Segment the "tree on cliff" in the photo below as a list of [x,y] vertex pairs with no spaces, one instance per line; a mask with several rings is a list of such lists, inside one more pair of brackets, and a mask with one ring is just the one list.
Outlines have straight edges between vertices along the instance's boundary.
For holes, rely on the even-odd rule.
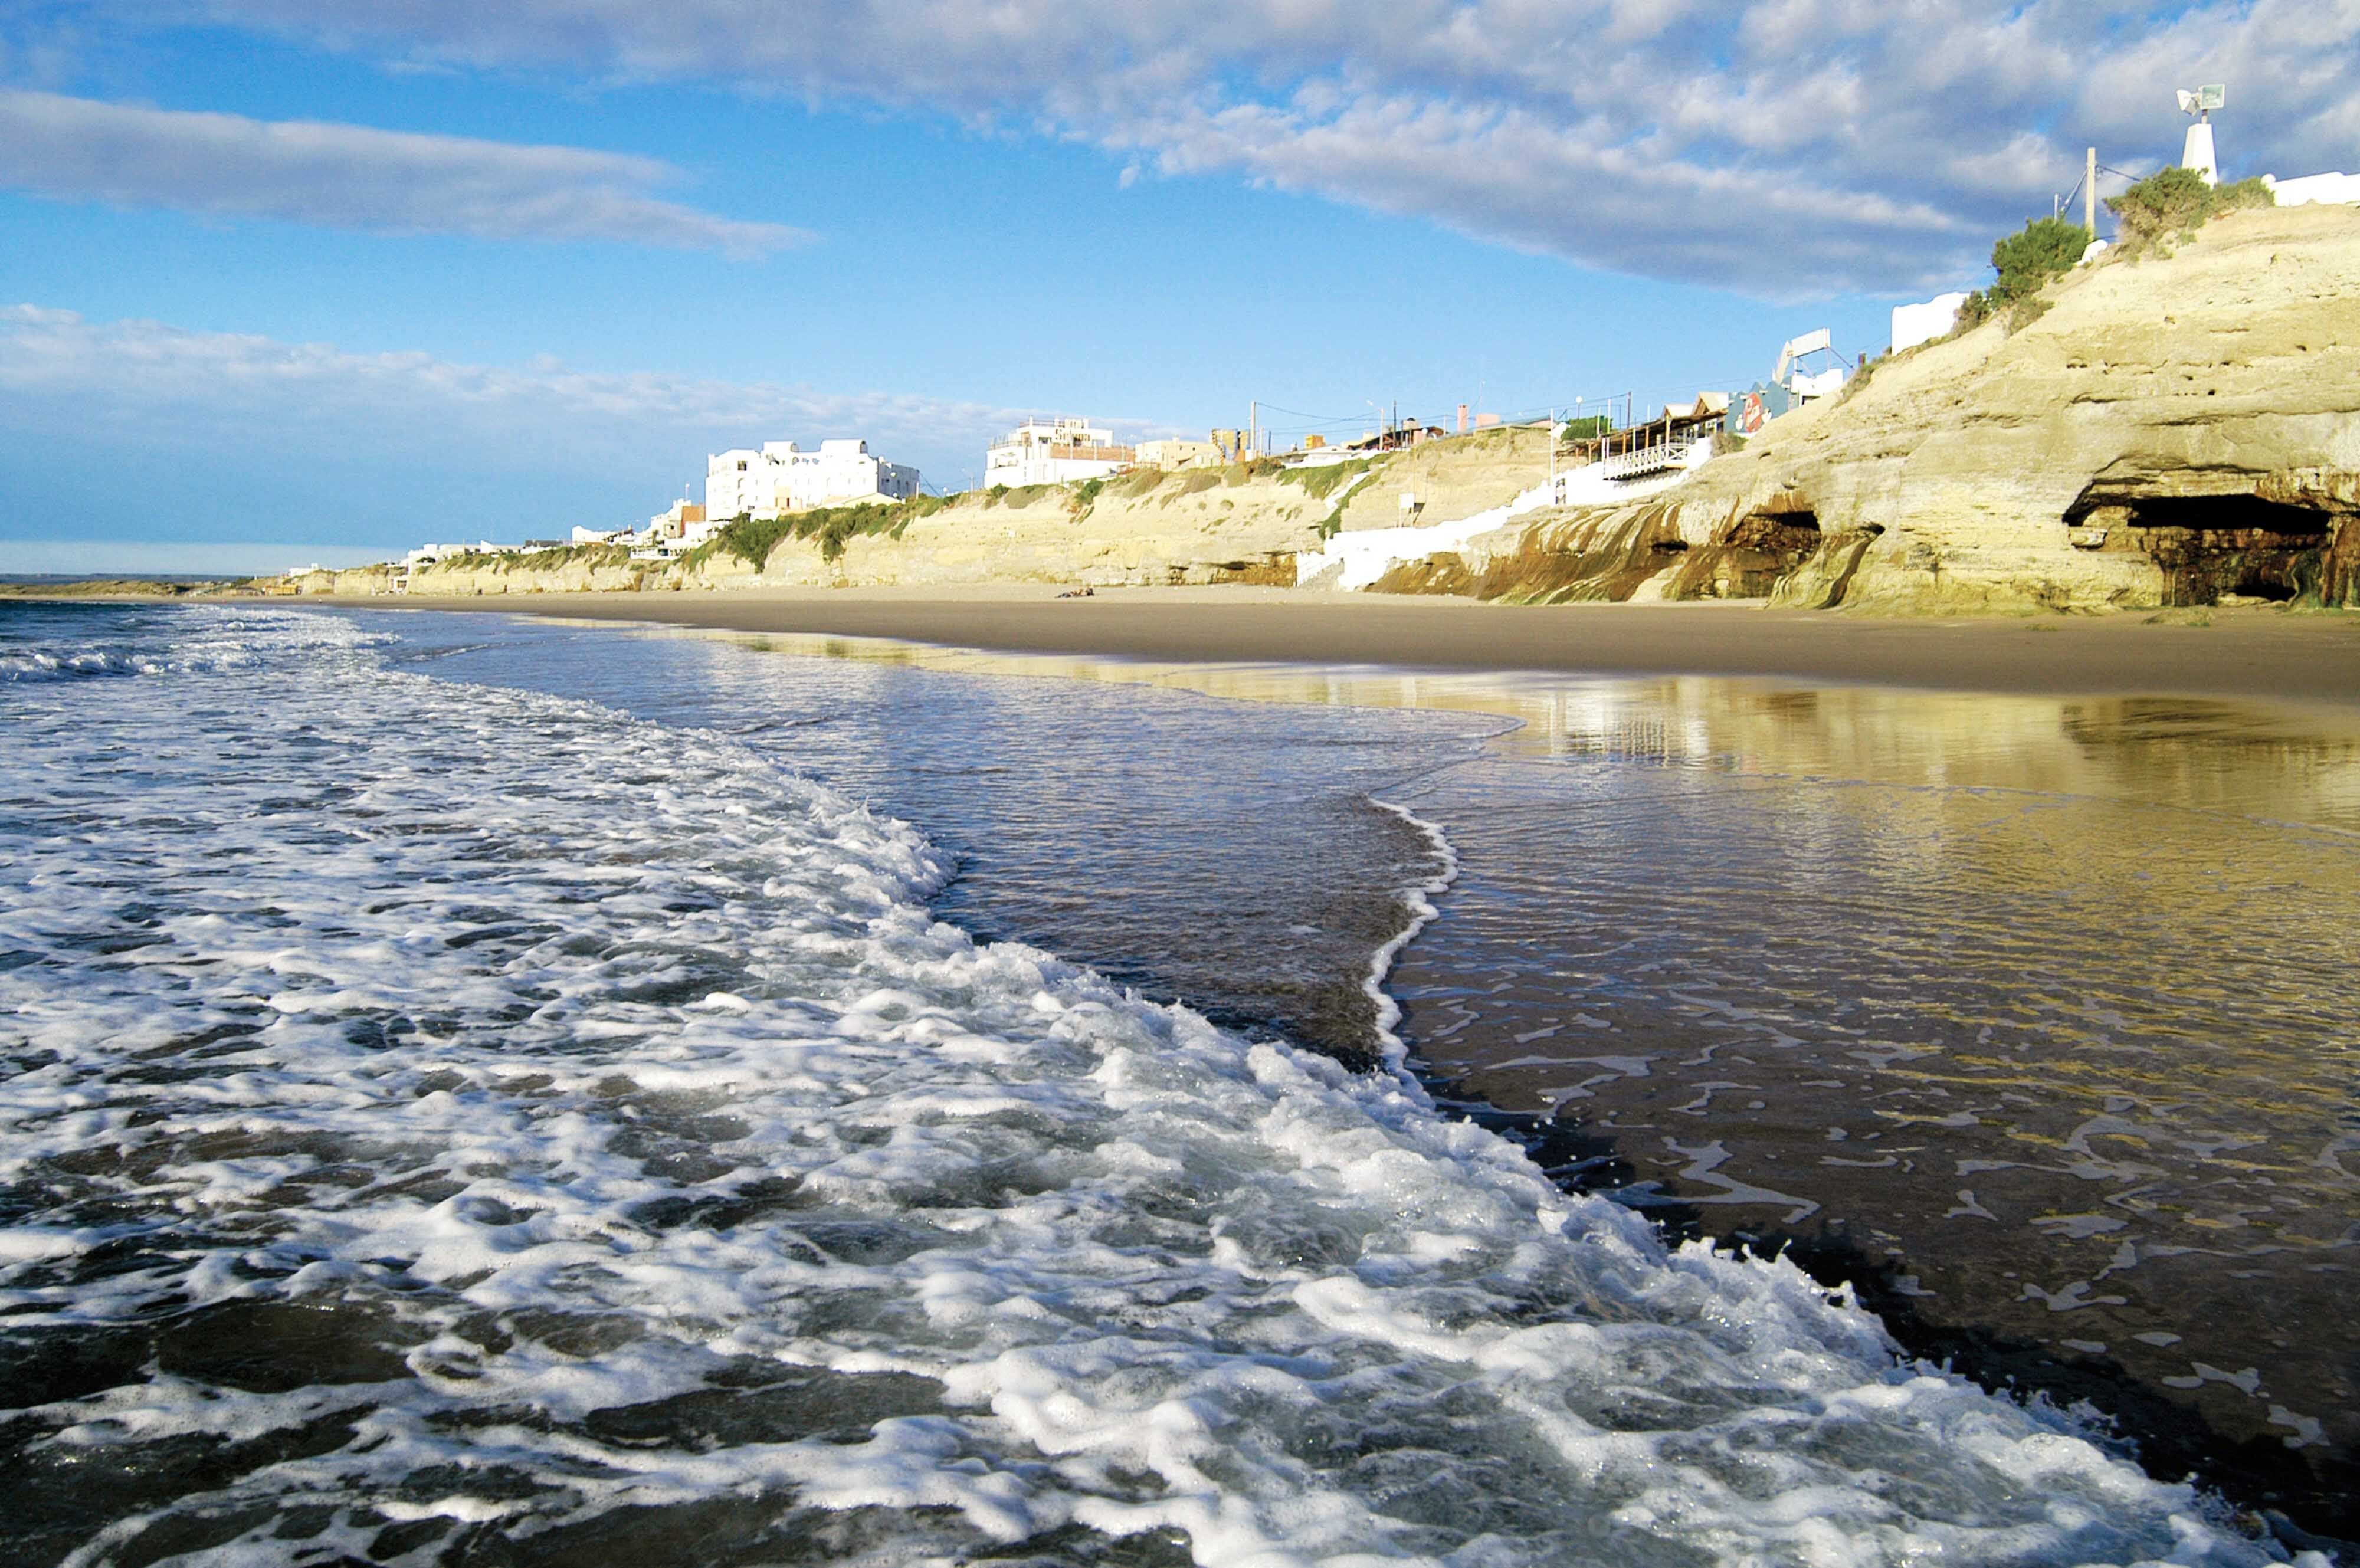
[[1960,319],[1966,325],[1977,324],[2000,310],[2016,307],[2037,295],[2051,278],[2072,270],[2094,237],[2088,228],[2060,217],[2031,220],[2022,231],[2003,237],[1994,246],[1991,262],[1998,277],[1989,289],[1971,294],[1961,309]]

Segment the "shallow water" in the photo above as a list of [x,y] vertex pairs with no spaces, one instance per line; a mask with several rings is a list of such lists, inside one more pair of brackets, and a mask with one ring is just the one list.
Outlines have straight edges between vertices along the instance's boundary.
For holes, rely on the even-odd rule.
[[2267,715],[2236,704],[1783,692],[1688,682],[1594,694],[1554,730],[1536,724],[1500,756],[1448,770],[1404,799],[1448,828],[1468,867],[1445,912],[1393,975],[1416,1049],[1465,1093],[1511,1106],[1552,1106],[1579,1130],[1587,1177],[1693,1231],[1801,1247],[1816,1267],[1863,1281],[1922,1348],[2119,1411],[2159,1467],[2199,1465],[2328,1529],[2354,1529],[2360,1334],[2348,1311],[2360,1273],[2359,1026],[2360,738],[2336,715]]
[[[678,666],[585,642],[576,673],[641,689],[636,705],[529,691],[549,647],[463,649],[449,626],[250,610],[84,611],[0,610],[0,1312],[10,1551],[24,1562],[392,1562],[1181,1561],[2246,1563],[2280,1555],[2209,1522],[2196,1497],[2105,1454],[2060,1418],[1896,1363],[1880,1326],[1793,1269],[1665,1245],[1628,1207],[1554,1189],[1508,1143],[1441,1114],[1399,1073],[1363,1073],[1150,1002],[1043,952],[941,924],[1064,919],[1150,979],[1207,934],[1136,913],[1153,886],[1070,886],[967,814],[964,855],[780,765],[793,755],[864,791],[986,800],[1102,875],[1175,863],[1196,831],[1206,911],[1265,866],[1276,897],[1237,900],[1221,942],[1282,928],[1340,953],[1423,909],[1436,856],[1384,812],[1340,804],[1379,777],[1467,762],[1473,721],[1338,711],[1319,767],[1305,765],[1304,716],[1276,709],[1264,767],[1202,740],[1153,759],[1139,715],[1186,731],[1170,692],[1138,693],[1097,754],[1045,720],[1082,690],[1022,682],[826,697],[794,682],[870,675],[781,659],[725,701],[655,716]],[[1027,748],[1057,747],[993,793],[928,767]],[[1232,1000],[1299,997],[1325,969],[1269,953]],[[953,738],[962,713],[1004,701],[1015,716],[987,746]],[[1323,866],[1349,907],[1328,924],[1298,918]],[[1185,811],[1210,791],[1237,825],[1207,845]],[[1122,907],[1146,949],[1089,912]]]
[[[1087,785],[1059,787],[1056,758],[1098,725],[1185,736],[1182,755],[1281,735],[1327,746],[1333,725],[1414,709],[1426,725],[1383,732],[1396,765],[1334,774],[1343,794],[1374,788],[1441,826],[1463,873],[1390,979],[1416,1061],[1456,1098],[1552,1118],[1546,1155],[1569,1184],[1613,1192],[1681,1232],[1794,1250],[1825,1278],[1857,1281],[1920,1354],[2114,1414],[2163,1474],[2197,1470],[2322,1530],[2360,1535],[2360,1333],[2347,1311],[2360,1211],[2354,919],[2360,903],[2360,724],[2350,713],[2212,701],[1996,697],[1699,680],[1586,681],[989,657],[840,639],[725,639],[794,657],[716,665],[683,685],[808,681],[812,657],[998,691],[1030,715],[991,736],[1013,799],[903,790],[894,809],[981,839],[1027,799],[1087,816]],[[1220,986],[1288,934],[1252,906],[1263,863],[1224,857],[1188,875],[1185,813],[1132,833],[1119,910],[1028,900],[1032,885],[1098,881],[1054,831],[1026,837],[1013,885],[985,866],[965,906],[1010,931],[1085,942],[1147,980],[1183,973],[1244,1018],[1275,1006],[1272,987]],[[1404,870],[1304,818],[1285,836],[1337,847],[1293,885],[1351,887],[1362,909]],[[1163,920],[1164,884],[1198,888],[1183,921]],[[1317,751],[1285,757],[1267,776],[1328,774]]]

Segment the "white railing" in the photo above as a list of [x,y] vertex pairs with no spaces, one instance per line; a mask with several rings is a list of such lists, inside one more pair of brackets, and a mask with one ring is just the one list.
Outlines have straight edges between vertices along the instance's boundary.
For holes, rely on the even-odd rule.
[[1685,440],[1644,447],[1602,459],[1599,465],[1601,478],[1613,481],[1627,480],[1666,472],[1686,466],[1702,441],[1696,440]]

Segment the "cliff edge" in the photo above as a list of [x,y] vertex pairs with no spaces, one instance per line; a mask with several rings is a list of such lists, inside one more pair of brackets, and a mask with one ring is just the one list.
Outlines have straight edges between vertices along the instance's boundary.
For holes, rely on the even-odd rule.
[[1712,459],[1677,488],[1626,506],[1536,511],[1449,554],[1395,569],[1377,587],[1525,600],[1767,597],[1785,605],[1918,613],[2162,607],[2246,599],[2343,604],[2360,601],[2360,208],[2313,206],[2230,214],[2166,254],[2110,259],[2059,280],[2013,330],[2003,320],[1878,363],[1842,397],[1775,420],[1743,450]]

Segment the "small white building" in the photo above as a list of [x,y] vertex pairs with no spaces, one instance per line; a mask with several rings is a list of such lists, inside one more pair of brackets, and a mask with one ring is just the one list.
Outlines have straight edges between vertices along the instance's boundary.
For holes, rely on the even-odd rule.
[[709,456],[705,509],[708,517],[725,520],[741,516],[768,518],[822,506],[909,499],[920,494],[921,477],[916,468],[890,463],[870,453],[864,439],[824,440],[816,451],[806,452],[793,441],[766,442],[759,450],[738,449]]
[[517,547],[497,544],[488,540],[480,540],[475,543],[429,543],[407,552],[403,559],[406,565],[412,566],[434,563],[443,560],[470,555],[500,555],[513,552]]
[[667,511],[652,517],[643,529],[613,541],[633,546],[633,559],[671,560],[683,554],[712,539],[724,525],[710,518],[706,508],[684,499],[674,502]]
[[1224,461],[1221,449],[1212,441],[1180,439],[1165,439],[1140,442],[1133,448],[1136,466],[1173,470],[1217,465]]
[[1062,484],[1104,477],[1132,465],[1137,457],[1133,448],[1115,444],[1111,432],[1093,427],[1085,419],[1062,419],[1052,421],[1030,420],[987,450],[986,487]]

